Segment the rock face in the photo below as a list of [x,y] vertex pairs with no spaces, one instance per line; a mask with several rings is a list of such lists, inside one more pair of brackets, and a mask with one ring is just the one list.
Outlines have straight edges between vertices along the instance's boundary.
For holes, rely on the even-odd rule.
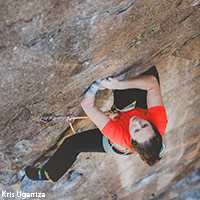
[[[9,192],[23,191],[28,193],[35,192],[41,192],[46,194],[45,199],[108,199],[108,194],[115,194],[120,199],[128,200],[137,199],[178,199],[174,192],[177,182],[180,193],[179,199],[186,199],[190,193],[190,187],[178,182],[199,168],[200,130],[199,116],[200,104],[200,66],[199,62],[200,52],[200,23],[199,0],[163,0],[159,1],[149,0],[133,0],[97,1],[93,0],[79,1],[72,0],[68,1],[56,0],[31,1],[25,0],[20,1],[0,0],[0,6],[1,17],[0,24],[1,28],[0,35],[0,84],[0,104],[1,108],[0,119],[0,170],[1,190]],[[137,75],[152,66],[156,65],[160,75],[162,93],[168,116],[168,125],[164,140],[166,150],[161,161],[155,167],[147,167],[136,155],[126,156],[105,155],[100,153],[92,154],[91,158],[106,186],[108,193],[104,189],[98,179],[91,165],[81,154],[71,169],[75,170],[67,173],[56,183],[36,183],[25,178],[20,182],[20,170],[30,164],[40,165],[59,147],[64,137],[68,137],[72,133],[64,119],[46,123],[40,122],[40,116],[45,113],[51,113],[57,115],[65,115],[72,114],[78,116],[84,114],[79,104],[81,94],[88,85],[95,80],[109,75],[126,74],[127,77]],[[103,109],[109,109],[112,102],[112,92],[106,91],[98,96],[98,104]],[[95,126],[88,120],[74,122],[74,128],[79,131],[85,130]],[[196,188],[200,188],[199,179],[195,182]],[[198,193],[198,189],[191,188],[194,199],[194,192]]]

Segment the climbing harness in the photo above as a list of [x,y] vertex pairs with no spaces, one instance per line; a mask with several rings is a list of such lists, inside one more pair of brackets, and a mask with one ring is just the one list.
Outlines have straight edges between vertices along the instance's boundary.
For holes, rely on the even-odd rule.
[[[89,117],[87,116],[76,117],[74,116],[56,116],[51,114],[45,113],[47,114],[43,114],[40,118],[40,120],[44,121],[45,122],[49,122],[56,119],[64,119],[68,122],[71,129],[74,134],[76,134],[76,132],[73,127],[73,122],[77,119],[86,119]],[[88,159],[97,176],[97,177],[102,185],[105,191],[109,198],[109,200],[115,200],[117,199],[117,195],[115,194],[111,195],[105,185],[96,168],[94,164],[88,155],[85,153],[84,155],[85,159]]]

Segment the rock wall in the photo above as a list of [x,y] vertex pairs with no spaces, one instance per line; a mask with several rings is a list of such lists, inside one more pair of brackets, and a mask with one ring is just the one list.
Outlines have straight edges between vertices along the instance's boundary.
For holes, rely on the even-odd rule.
[[[162,93],[167,111],[169,121],[164,141],[166,146],[166,150],[161,161],[155,167],[148,167],[135,155],[124,157],[99,154],[101,153],[92,154],[91,158],[103,180],[109,193],[118,195],[118,199],[134,199],[179,198],[172,195],[174,185],[199,168],[199,133],[200,67],[199,63],[200,43],[199,0],[162,0],[157,2],[153,0],[77,1],[47,0],[39,1],[35,0],[31,1],[24,0],[18,1],[0,0],[0,19],[0,71],[1,94],[0,104],[1,108],[0,119],[0,169],[1,191],[45,192],[45,199],[108,199],[108,195],[100,183],[92,167],[81,153],[71,170],[58,183],[36,183],[26,178],[20,181],[20,174],[22,169],[29,164],[40,165],[56,150],[65,138],[72,134],[65,120],[60,120],[44,123],[40,121],[40,116],[45,113],[51,113],[57,115],[66,115],[71,114],[79,116],[84,114],[79,104],[82,92],[89,84],[95,80],[109,75],[124,74],[128,77],[139,74],[153,65],[156,65],[160,75]],[[109,90],[99,95],[97,103],[103,109],[109,109],[112,102],[112,94]],[[78,132],[95,126],[88,120],[74,122],[74,127]],[[185,192],[191,189],[181,190],[183,198]]]

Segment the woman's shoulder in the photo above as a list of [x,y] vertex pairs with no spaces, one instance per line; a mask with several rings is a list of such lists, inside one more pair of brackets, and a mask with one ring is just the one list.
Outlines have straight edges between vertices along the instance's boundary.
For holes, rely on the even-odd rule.
[[165,107],[163,106],[155,106],[157,107],[152,107],[148,109],[148,117],[149,121],[151,121],[156,127],[159,131],[162,137],[164,135],[167,125],[168,121]]
[[165,115],[163,116],[167,117],[166,112],[166,110],[164,106],[156,106],[148,108],[148,113],[152,114],[155,115],[153,114],[160,115]]

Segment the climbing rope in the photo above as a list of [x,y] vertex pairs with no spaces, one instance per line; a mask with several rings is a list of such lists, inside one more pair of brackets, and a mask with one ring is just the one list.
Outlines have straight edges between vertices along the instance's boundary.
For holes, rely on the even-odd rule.
[[[48,114],[43,114],[40,119],[43,121],[48,122],[49,122],[56,119],[65,119],[68,123],[73,133],[76,134],[76,132],[73,127],[73,122],[78,119],[86,119],[90,117],[86,116],[77,117],[73,116],[55,116]],[[97,176],[97,177],[99,180],[104,189],[110,200],[115,200],[117,199],[117,195],[115,194],[111,195],[105,185],[97,170],[97,169],[94,164],[93,162],[87,154],[85,153],[84,155],[85,159],[88,159]]]

